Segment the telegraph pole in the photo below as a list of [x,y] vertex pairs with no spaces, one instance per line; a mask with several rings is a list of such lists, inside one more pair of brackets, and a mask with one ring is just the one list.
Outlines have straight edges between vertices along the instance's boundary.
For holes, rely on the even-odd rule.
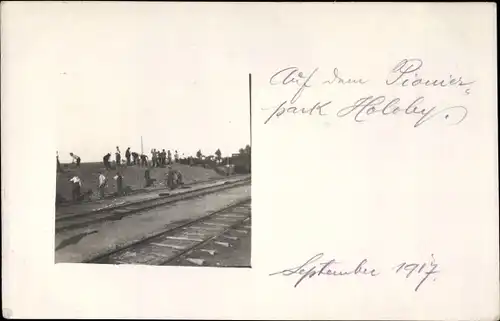
[[144,154],[143,149],[143,138],[141,134],[141,155],[143,155]]

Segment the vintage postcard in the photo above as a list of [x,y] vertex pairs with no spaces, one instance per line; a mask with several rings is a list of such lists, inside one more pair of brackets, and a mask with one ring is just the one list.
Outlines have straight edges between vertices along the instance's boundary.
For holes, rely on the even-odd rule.
[[264,319],[347,320],[497,320],[500,314],[499,294],[496,4],[488,3],[260,3],[84,2],[3,2],[1,7],[2,95],[2,313],[7,318]]

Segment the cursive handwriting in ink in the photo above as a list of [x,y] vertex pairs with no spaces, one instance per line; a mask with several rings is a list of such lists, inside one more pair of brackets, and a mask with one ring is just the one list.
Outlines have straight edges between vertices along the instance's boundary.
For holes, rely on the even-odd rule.
[[374,277],[379,275],[379,272],[375,269],[367,267],[368,265],[368,259],[364,259],[354,268],[342,269],[337,266],[341,263],[334,259],[318,264],[313,264],[323,257],[324,253],[318,253],[301,265],[293,268],[286,269],[270,274],[270,276],[276,275],[291,276],[295,275],[300,276],[293,287],[297,287],[304,279],[308,278],[310,279],[315,276],[319,276],[323,275],[328,276],[339,276],[362,275],[366,275]]
[[349,79],[351,78],[346,79],[342,78],[339,74],[338,68],[334,68],[333,73],[333,78],[328,80],[324,80],[323,84],[343,84],[341,85],[348,84],[364,84],[368,82],[368,80],[365,80],[361,78],[357,79]]
[[[408,115],[416,115],[420,117],[414,125],[415,128],[423,124],[440,115],[453,126],[460,123],[466,118],[468,111],[464,106],[455,106],[449,107],[439,110],[436,106],[429,108],[420,107],[420,104],[424,101],[424,97],[418,97],[406,107],[400,107],[400,98],[395,98],[386,103],[386,96],[381,96],[375,97],[371,96],[367,96],[356,101],[353,105],[342,108],[337,113],[337,117],[344,117],[350,114],[355,114],[354,119],[357,122],[364,122],[367,116],[374,114],[380,114],[384,116],[391,115],[397,115],[401,114]],[[452,118],[455,118],[454,123]]]
[[[441,272],[436,270],[438,266],[435,262],[434,256],[435,255],[431,254],[431,259],[430,263],[410,263],[404,262],[393,268],[396,269],[396,274],[402,274],[406,273],[406,278],[409,279],[413,275],[420,275],[418,276],[424,275],[420,280],[420,281],[414,289],[415,292],[417,292],[424,282],[428,280],[430,276]],[[433,278],[433,282],[437,279]]]
[[320,116],[324,116],[328,115],[321,110],[332,102],[330,101],[325,103],[317,102],[313,107],[307,108],[302,107],[302,108],[291,106],[286,106],[289,101],[283,101],[279,106],[274,109],[272,113],[263,124],[267,124],[273,117],[278,118],[286,113],[297,115],[295,114],[309,115],[313,115],[313,111],[314,113]]
[[297,90],[294,95],[290,101],[293,105],[300,97],[306,88],[308,88],[311,86],[310,82],[312,78],[319,68],[315,68],[309,75],[306,75],[296,67],[289,67],[281,70],[275,73],[270,79],[270,85],[282,85],[295,84],[299,86],[298,92]]
[[[413,87],[419,86],[432,87],[469,87],[475,82],[473,81],[467,82],[462,80],[462,77],[457,78],[452,75],[450,75],[448,80],[443,79],[435,80],[426,80],[419,76],[417,72],[422,68],[424,62],[420,59],[402,59],[391,71],[386,80],[386,85],[398,85],[404,87],[410,86]],[[465,88],[465,92],[468,96],[470,93],[470,88]]]

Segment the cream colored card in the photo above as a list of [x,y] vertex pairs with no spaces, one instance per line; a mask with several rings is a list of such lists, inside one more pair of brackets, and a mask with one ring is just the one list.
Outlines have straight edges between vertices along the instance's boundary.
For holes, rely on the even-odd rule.
[[[497,106],[496,83],[496,6],[491,3],[308,3],[210,3],[3,2],[2,7],[2,253],[3,316],[17,318],[147,318],[497,320],[499,315]],[[185,124],[179,136],[190,148],[203,141],[230,141],[246,122],[208,132],[200,130],[208,122],[243,107],[248,112],[249,93],[252,99],[252,269],[242,269],[54,264],[54,152],[61,144],[76,145],[87,152],[104,144],[138,138],[138,129],[154,123],[149,134],[163,135],[163,126],[178,122]],[[71,81],[75,73],[86,76]]]

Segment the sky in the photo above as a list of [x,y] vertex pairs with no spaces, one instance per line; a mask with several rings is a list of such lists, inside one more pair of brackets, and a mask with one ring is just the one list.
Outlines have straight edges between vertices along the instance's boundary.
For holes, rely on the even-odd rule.
[[59,75],[57,105],[57,148],[62,162],[71,161],[70,152],[80,156],[83,161],[100,161],[107,152],[113,153],[118,145],[123,154],[127,147],[140,153],[142,135],[145,153],[149,153],[152,148],[178,150],[180,155],[195,155],[198,149],[208,156],[220,148],[224,156],[236,152],[250,142],[250,126],[248,82],[248,71],[241,68],[239,55],[224,45],[223,25],[212,19],[205,19],[205,28],[191,28],[189,21],[176,20],[175,15],[156,14],[150,10],[146,13],[114,10],[113,14],[106,10],[89,14],[83,9],[65,16],[62,28],[52,30],[43,41],[53,41]]

